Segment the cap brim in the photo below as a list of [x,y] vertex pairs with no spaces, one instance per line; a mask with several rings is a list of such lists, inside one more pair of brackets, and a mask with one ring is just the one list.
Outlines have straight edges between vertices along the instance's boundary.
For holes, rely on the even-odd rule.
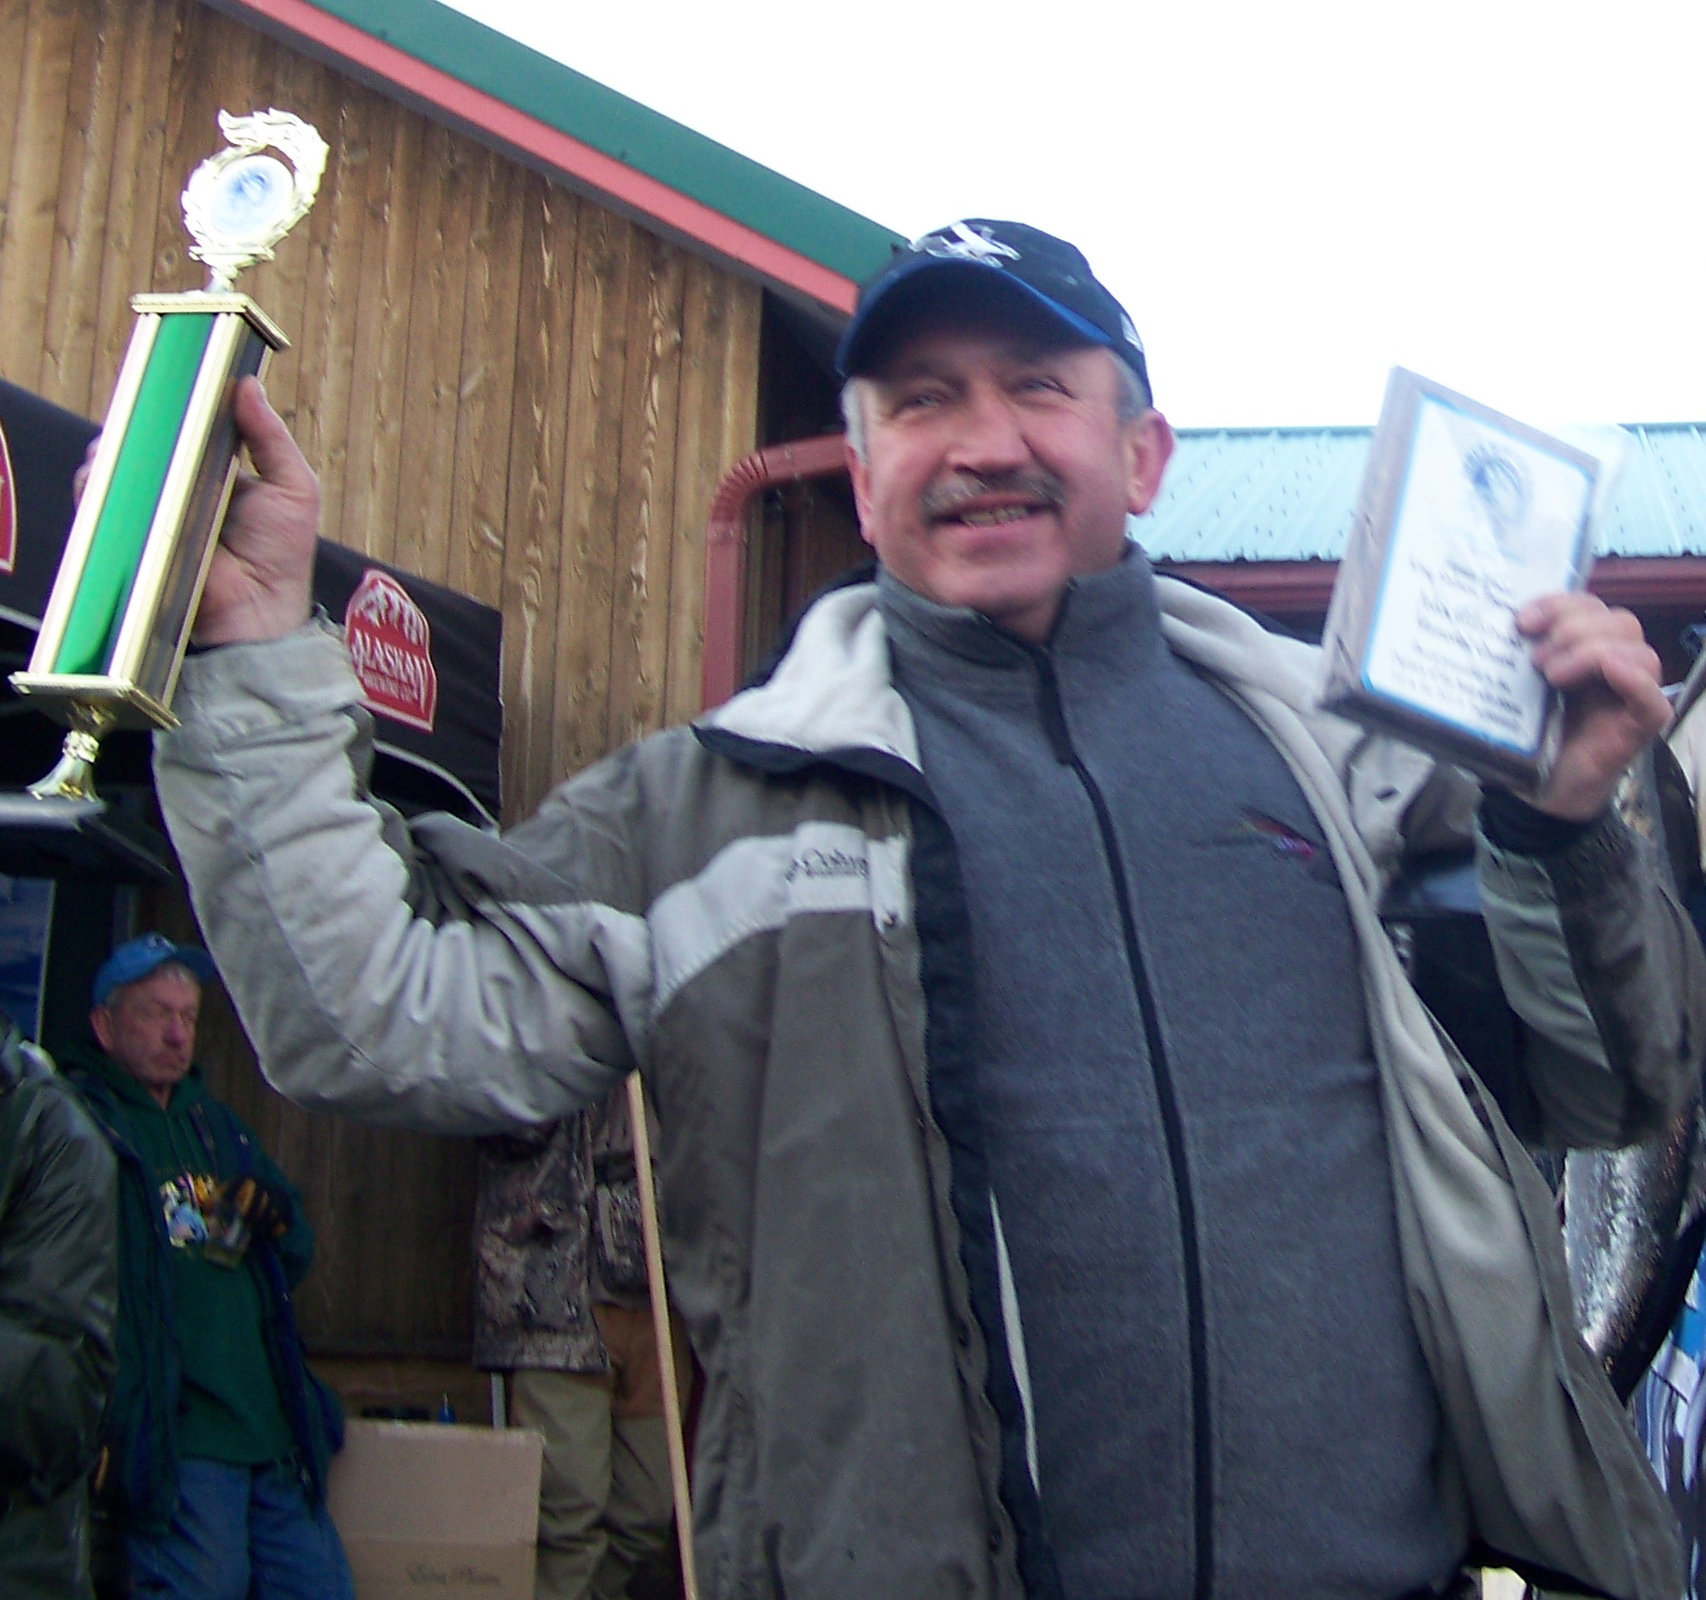
[[166,965],[180,965],[190,972],[200,984],[207,985],[216,975],[216,969],[209,954],[199,946],[174,945],[157,953],[157,957],[132,970],[128,962],[116,972],[109,972],[105,966],[97,973],[91,992],[92,1001],[97,1005],[105,1004],[114,990],[142,981]]
[[1112,349],[1116,348],[1107,333],[1017,278],[998,268],[960,259],[925,255],[901,264],[868,293],[844,331],[835,355],[836,370],[844,379],[871,374],[904,318],[928,301],[928,290],[957,278],[967,291],[964,304],[1001,303],[1039,313],[1073,340]]
[[184,945],[176,947],[176,953],[166,960],[185,966],[205,985],[216,976],[216,969],[211,958],[201,947]]

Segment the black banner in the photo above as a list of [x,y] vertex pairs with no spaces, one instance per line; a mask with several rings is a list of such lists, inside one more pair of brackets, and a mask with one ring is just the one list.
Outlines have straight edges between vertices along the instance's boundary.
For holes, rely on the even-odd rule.
[[[500,812],[501,614],[489,606],[322,540],[316,561],[315,600],[345,632],[374,720],[377,747],[374,791],[409,811],[442,808],[476,821],[494,820]],[[99,426],[8,383],[0,382],[0,667],[6,672],[23,667],[50,591],[73,515],[71,480]],[[55,756],[63,730],[15,698],[0,676],[1,786],[19,786],[40,777]],[[119,733],[104,744],[96,781],[146,782],[144,739]]]

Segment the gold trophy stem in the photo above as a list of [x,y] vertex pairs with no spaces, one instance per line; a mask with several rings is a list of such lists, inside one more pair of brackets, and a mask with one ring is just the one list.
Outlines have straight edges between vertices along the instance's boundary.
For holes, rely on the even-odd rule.
[[93,770],[102,737],[115,725],[116,715],[109,707],[74,702],[69,708],[74,727],[65,737],[61,759],[47,775],[29,788],[29,794],[38,799],[92,800],[96,798],[93,780]]

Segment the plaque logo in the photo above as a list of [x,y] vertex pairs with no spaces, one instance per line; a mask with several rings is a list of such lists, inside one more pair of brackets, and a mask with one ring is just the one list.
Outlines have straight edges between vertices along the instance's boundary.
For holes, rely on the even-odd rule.
[[1533,491],[1529,475],[1511,454],[1494,445],[1483,443],[1471,449],[1464,458],[1464,471],[1475,494],[1487,514],[1494,539],[1502,552],[1512,554],[1508,548],[1511,531],[1526,521],[1533,504]]

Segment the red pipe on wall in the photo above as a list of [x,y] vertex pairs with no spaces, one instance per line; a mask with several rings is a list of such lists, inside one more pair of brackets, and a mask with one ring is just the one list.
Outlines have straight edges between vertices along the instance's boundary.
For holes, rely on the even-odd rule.
[[836,433],[765,447],[743,458],[721,480],[711,502],[706,532],[702,676],[702,707],[707,710],[730,698],[743,677],[746,573],[750,502],[767,488],[838,474],[847,468],[844,435]]

